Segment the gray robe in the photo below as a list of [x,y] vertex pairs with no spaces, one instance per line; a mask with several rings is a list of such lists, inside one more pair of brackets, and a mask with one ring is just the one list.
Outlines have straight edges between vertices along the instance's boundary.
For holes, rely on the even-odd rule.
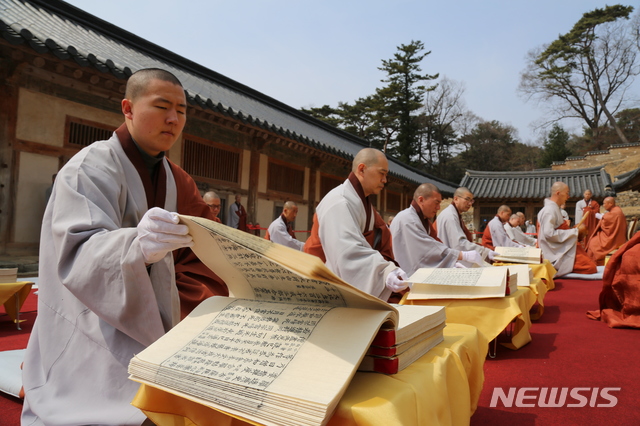
[[365,209],[362,201],[348,178],[344,183],[331,190],[322,200],[316,209],[318,224],[318,235],[326,257],[326,265],[343,280],[367,293],[386,301],[392,293],[386,287],[385,282],[388,274],[398,268],[395,264],[384,259],[378,251],[371,247],[365,238],[364,233],[373,229],[374,222],[372,213],[372,219],[367,230]]
[[460,251],[452,249],[430,236],[424,226],[414,207],[410,206],[396,215],[391,225],[393,248],[395,259],[403,270],[410,276],[419,268],[454,268]]
[[488,224],[489,229],[491,234],[492,242],[494,247],[521,247],[524,246],[512,240],[507,233],[502,222],[498,216],[494,216],[494,217]]
[[[40,248],[38,314],[27,348],[23,371],[23,383],[26,394],[21,424],[72,425],[102,424],[117,425],[140,425],[146,417],[130,403],[140,385],[128,379],[127,368],[130,359],[161,336],[180,320],[179,305],[172,254],[168,254],[147,271],[139,246],[136,225],[148,209],[143,184],[138,173],[126,155],[115,133],[111,139],[94,143],[73,157],[58,173],[52,195],[43,219]],[[176,184],[166,159],[162,163],[167,173],[165,210],[176,211]]]
[[538,214],[539,231],[538,236],[538,244],[542,251],[543,257],[551,262],[557,271],[557,276],[562,276],[572,272],[575,263],[576,247],[578,236],[578,229],[574,228],[566,230],[556,229],[562,225],[564,221],[558,204],[549,199],[545,199],[543,208]]
[[459,214],[454,204],[452,203],[440,213],[437,217],[436,223],[438,231],[438,237],[444,244],[450,248],[461,251],[467,251],[474,250],[481,254],[485,260],[490,250],[467,239],[465,234],[461,227],[459,220]]
[[519,226],[514,227],[508,222],[504,224],[504,228],[509,238],[524,245],[531,246],[535,246],[536,242],[536,239],[524,233]]
[[297,250],[302,250],[304,246],[304,243],[294,238],[289,234],[287,230],[287,226],[284,222],[281,215],[272,222],[268,228],[269,238],[273,242],[278,243]]

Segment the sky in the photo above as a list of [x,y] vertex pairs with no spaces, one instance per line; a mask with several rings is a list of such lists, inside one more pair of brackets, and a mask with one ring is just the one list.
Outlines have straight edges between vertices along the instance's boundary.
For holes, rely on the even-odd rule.
[[[533,126],[545,118],[545,110],[533,101],[526,102],[517,92],[527,53],[569,31],[585,12],[614,3],[601,0],[457,0],[397,0],[391,1],[365,0],[235,0],[187,0],[180,2],[161,0],[65,0],[74,6],[293,107],[337,106],[339,102],[353,103],[356,99],[370,95],[384,85],[385,72],[379,70],[383,60],[391,59],[399,46],[419,39],[430,53],[421,63],[422,73],[439,75],[465,85],[464,99],[468,109],[484,120],[496,120],[515,127],[521,142],[537,144],[543,134]],[[575,123],[564,122],[565,129],[579,132]]]

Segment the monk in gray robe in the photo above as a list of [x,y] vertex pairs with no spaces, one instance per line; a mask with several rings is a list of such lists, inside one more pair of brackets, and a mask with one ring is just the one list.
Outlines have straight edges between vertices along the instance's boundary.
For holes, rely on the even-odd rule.
[[475,250],[486,260],[492,260],[495,253],[490,249],[482,246],[473,242],[472,234],[467,228],[462,218],[462,214],[468,211],[474,203],[474,195],[465,187],[460,187],[454,192],[454,196],[451,204],[440,213],[436,221],[438,236],[444,244],[453,249],[461,251]]
[[458,262],[463,260],[469,263],[469,267],[473,263],[482,264],[482,256],[477,252],[473,250],[465,252],[448,248],[439,240],[432,222],[441,205],[442,197],[435,184],[425,183],[418,187],[414,193],[413,200],[410,207],[397,214],[391,225],[392,238],[395,258],[403,270],[410,275],[420,268],[454,268]]
[[[130,404],[139,386],[128,378],[127,367],[132,356],[151,344],[181,319],[177,278],[193,284],[204,277],[195,265],[200,264],[188,247],[193,243],[186,226],[178,223],[177,212],[210,217],[209,209],[202,199],[195,184],[188,174],[163,156],[180,136],[185,123],[187,106],[183,88],[174,75],[162,70],[150,69],[136,72],[129,79],[122,104],[125,122],[109,140],[95,142],[78,153],[59,172],[43,219],[40,248],[40,284],[38,299],[38,315],[27,347],[23,369],[24,401],[22,425],[140,425],[145,419],[144,414]],[[202,283],[198,294],[212,293]],[[223,295],[227,288],[218,288]]]

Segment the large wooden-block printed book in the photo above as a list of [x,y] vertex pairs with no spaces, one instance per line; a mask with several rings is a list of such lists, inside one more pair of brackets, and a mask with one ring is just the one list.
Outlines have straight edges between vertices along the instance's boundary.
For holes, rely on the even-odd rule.
[[[344,282],[330,271],[318,258],[205,219],[181,216],[181,222],[187,225],[195,243],[193,250],[202,261],[228,284],[231,297],[212,297],[203,302],[187,317],[160,339],[132,359],[129,368],[131,379],[166,391],[253,423],[269,425],[321,425],[327,422],[380,328],[397,330],[399,322],[398,309]],[[437,310],[424,310],[426,322]],[[424,333],[423,328],[417,327],[415,333]]]
[[469,299],[502,297],[517,292],[516,280],[510,280],[509,267],[503,266],[475,268],[420,268],[408,280],[413,283],[411,292],[406,295],[406,300],[455,299]]

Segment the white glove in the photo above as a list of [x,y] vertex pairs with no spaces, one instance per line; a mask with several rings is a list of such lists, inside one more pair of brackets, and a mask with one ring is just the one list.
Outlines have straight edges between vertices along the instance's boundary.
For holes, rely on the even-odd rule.
[[457,268],[466,269],[467,267],[462,264],[463,263],[457,262],[455,264],[455,268]]
[[407,283],[408,277],[402,269],[398,268],[389,273],[386,279],[386,287],[393,292],[398,292],[403,290],[410,286],[408,282]]
[[599,213],[595,213],[596,218],[598,219],[602,219],[603,215],[604,214]]
[[179,224],[179,219],[177,213],[173,213],[157,207],[155,207],[147,211],[137,226],[138,238],[143,257],[146,264],[154,263],[162,259],[167,253],[180,248],[193,246],[193,242],[192,238],[188,233],[188,227],[183,224]]
[[461,252],[462,254],[462,260],[471,264],[475,263],[479,265],[483,265],[483,260],[481,255],[476,251],[474,250],[470,250],[472,251],[465,251]]
[[489,260],[493,261],[495,256],[498,256],[499,254],[498,252],[490,250],[487,256]]

